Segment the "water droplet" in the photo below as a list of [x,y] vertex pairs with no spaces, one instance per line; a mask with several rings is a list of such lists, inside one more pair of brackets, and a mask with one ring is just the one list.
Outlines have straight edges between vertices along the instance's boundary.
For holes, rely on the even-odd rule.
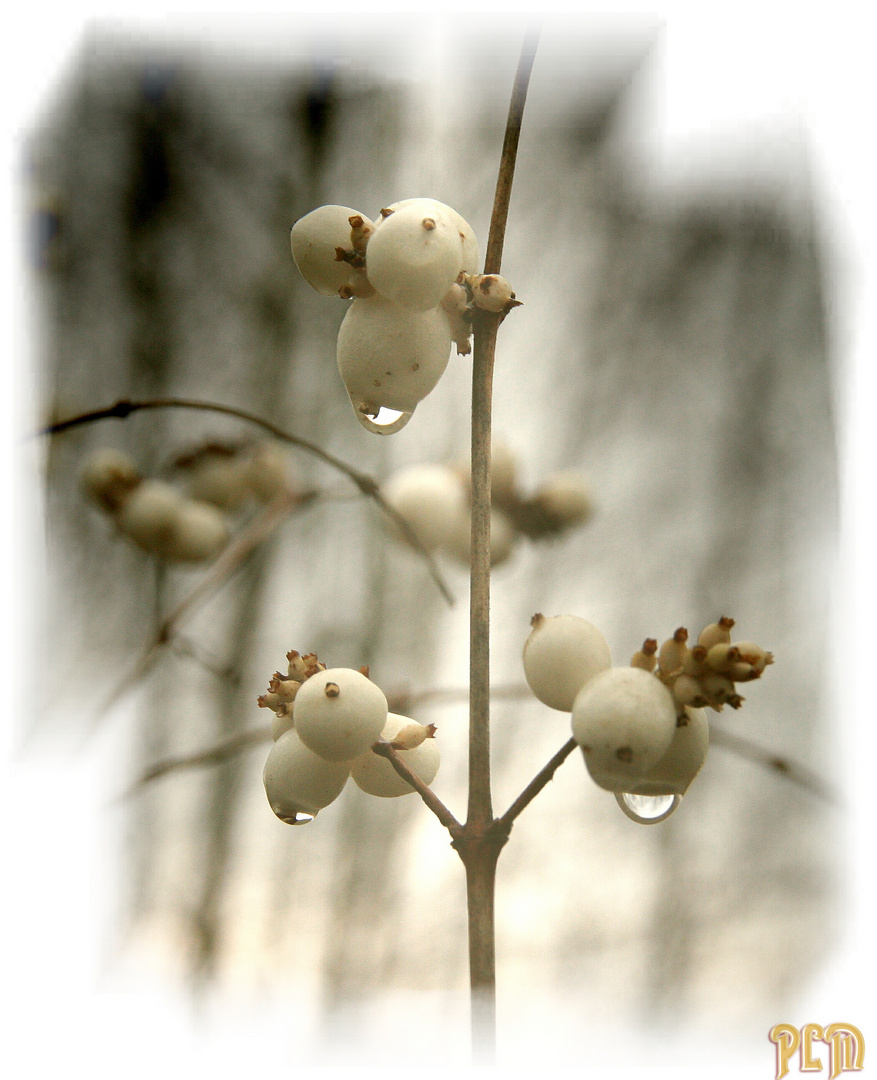
[[376,413],[370,414],[366,405],[354,406],[354,410],[361,425],[371,432],[381,434],[390,434],[400,430],[407,424],[413,414],[413,410],[402,412],[384,407],[380,407]]
[[297,812],[293,815],[288,816],[278,815],[285,823],[295,826],[308,824],[314,820],[315,815],[302,812]]
[[681,798],[678,794],[650,795],[640,795],[629,793],[616,793],[615,797],[623,812],[632,820],[642,824],[655,824],[665,820],[677,809],[681,802]]

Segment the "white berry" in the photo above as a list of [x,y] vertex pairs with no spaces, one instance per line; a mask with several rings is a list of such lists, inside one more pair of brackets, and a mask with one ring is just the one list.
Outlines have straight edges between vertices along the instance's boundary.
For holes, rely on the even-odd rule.
[[128,496],[141,483],[141,475],[134,463],[127,455],[110,448],[101,448],[90,455],[81,474],[81,484],[86,494],[104,510],[109,513],[115,513]]
[[506,279],[496,274],[470,276],[469,281],[475,305],[485,310],[497,313],[505,311],[511,307],[519,305],[515,293]]
[[431,200],[418,199],[393,212],[383,220],[369,241],[366,270],[369,282],[381,295],[413,310],[426,310],[439,305],[460,274],[462,267],[463,251],[460,233],[451,216],[442,205]]
[[[396,797],[411,793],[415,790],[396,772],[389,760],[369,750],[352,761],[350,768],[351,777],[361,789],[369,794],[380,797]],[[397,751],[404,764],[427,785],[431,783],[438,771],[440,760],[439,750],[435,739],[428,737],[411,749],[402,749]],[[391,742],[403,728],[415,722],[406,717],[390,713],[380,736],[386,741]]]
[[560,472],[550,475],[537,491],[532,501],[553,526],[558,529],[568,528],[586,521],[593,512],[593,501],[589,489],[579,475],[573,472]]
[[[500,509],[492,508],[490,514],[489,553],[491,567],[496,567],[507,561],[512,554],[517,543],[518,535],[511,521]],[[468,506],[458,515],[448,521],[449,533],[442,546],[443,550],[456,561],[467,567],[471,566],[471,516]]]
[[317,672],[305,681],[296,694],[293,709],[294,726],[303,743],[317,755],[331,761],[349,761],[369,749],[379,737],[386,721],[388,711],[386,699],[379,687],[360,672],[347,668],[333,668]]
[[311,818],[336,799],[344,787],[349,775],[349,765],[330,762],[315,754],[304,745],[293,728],[280,735],[272,747],[263,770],[263,780],[269,804],[277,817],[290,824],[296,824],[300,815]]
[[382,488],[382,493],[388,504],[402,516],[426,549],[432,551],[449,540],[458,519],[468,520],[465,490],[458,477],[451,468],[436,464],[420,464],[400,471],[393,475]]
[[676,710],[671,693],[655,676],[639,668],[619,667],[601,671],[585,685],[574,701],[572,712],[572,729],[575,740],[582,749],[589,773],[598,785],[612,791],[630,792],[632,782],[642,777],[659,762],[670,746],[676,727]]
[[393,213],[408,207],[415,203],[428,202],[449,216],[458,231],[462,246],[462,270],[466,275],[477,274],[480,263],[480,257],[478,243],[474,231],[467,221],[453,208],[435,199],[413,198],[399,201],[391,204],[386,210],[392,212],[375,224],[377,229]]
[[172,540],[184,498],[177,489],[163,482],[154,480],[144,480],[134,490],[121,507],[115,519],[120,531],[140,547],[154,554],[163,555]]
[[229,540],[229,530],[225,517],[217,508],[207,503],[184,498],[180,504],[174,527],[159,553],[168,560],[183,562],[199,562],[211,559],[219,553]]
[[377,295],[369,298],[354,300],[346,314],[339,330],[337,345],[337,366],[357,414],[376,416],[382,408],[408,413],[432,390],[445,370],[450,356],[451,340],[449,321],[445,312],[437,307],[427,311],[413,311]]
[[549,707],[569,713],[579,692],[595,675],[611,666],[610,650],[604,636],[596,626],[584,619],[573,615],[560,615],[547,618],[539,613],[532,620],[533,628],[524,646],[523,665],[528,684],[538,699]]
[[365,225],[373,227],[369,219],[352,208],[338,205],[325,205],[317,208],[301,218],[293,225],[290,235],[290,242],[293,259],[305,280],[318,292],[325,295],[336,295],[349,283],[354,267],[346,261],[337,258],[337,249],[348,252],[353,252],[350,217],[361,218]]
[[683,723],[678,720],[668,749],[655,766],[625,789],[628,793],[651,796],[677,794],[683,796],[705,762],[709,744],[709,725],[706,714],[702,708],[685,708]]

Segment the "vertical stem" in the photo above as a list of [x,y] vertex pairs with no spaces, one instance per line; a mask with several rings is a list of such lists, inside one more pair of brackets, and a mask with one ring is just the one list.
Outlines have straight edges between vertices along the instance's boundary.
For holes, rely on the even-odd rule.
[[474,846],[465,859],[467,890],[473,1061],[476,1064],[494,1064],[496,1051],[495,929],[494,922],[495,874],[500,846],[481,841]]
[[471,449],[471,502],[470,655],[469,793],[467,825],[484,830],[492,819],[489,742],[490,517],[491,513],[491,423],[494,356],[499,315],[478,310],[476,318],[473,358]]
[[[470,692],[468,817],[462,835],[454,842],[466,867],[472,1016],[473,1058],[486,1065],[494,1062],[496,1038],[494,897],[496,864],[503,841],[488,833],[493,821],[490,779],[489,684],[491,463],[491,426],[493,374],[497,331],[503,316],[476,309],[474,328],[471,447],[472,505],[470,604]],[[485,259],[485,273],[499,273],[523,109],[536,46],[536,35],[530,33],[524,42],[511,97]]]

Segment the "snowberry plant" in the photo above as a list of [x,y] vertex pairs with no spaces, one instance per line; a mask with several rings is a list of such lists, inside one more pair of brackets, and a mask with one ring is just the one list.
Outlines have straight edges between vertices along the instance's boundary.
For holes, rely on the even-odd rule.
[[491,449],[492,379],[498,327],[520,301],[499,272],[517,145],[533,52],[526,44],[514,85],[484,263],[479,271],[479,246],[469,225],[456,209],[421,195],[386,205],[373,219],[346,205],[320,206],[297,221],[291,229],[291,253],[305,280],[317,291],[349,304],[338,334],[337,365],[357,419],[368,431],[388,436],[404,427],[446,370],[452,345],[473,364],[471,466],[463,472],[439,465],[403,469],[384,485],[383,497],[425,551],[443,551],[470,565],[469,799],[466,820],[461,823],[429,787],[439,766],[435,730],[389,712],[386,697],[364,669],[327,668],[314,657],[290,652],[287,675],[276,672],[258,704],[275,711],[274,742],[263,777],[269,804],[283,822],[309,822],[338,796],[349,776],[368,794],[390,797],[416,791],[449,832],[466,870],[474,1046],[481,1061],[492,1059],[495,1037],[494,881],[498,857],[517,817],[576,748],[581,749],[590,779],[615,796],[627,816],[640,823],[662,822],[677,806],[706,759],[710,730],[704,709],[740,708],[736,684],[759,678],[773,657],[756,644],[731,641],[732,619],[724,617],[704,629],[693,647],[681,627],[660,648],[649,638],[627,666],[613,666],[608,643],[599,629],[579,615],[535,616],[522,652],[526,682],[542,704],[570,715],[572,736],[500,817],[493,815],[489,758],[489,632],[490,568],[507,557],[518,535],[535,538],[560,532],[588,518],[591,500],[579,481],[566,473],[550,478],[531,499],[519,493],[512,459],[499,447],[494,472]]
[[[525,681],[541,704],[568,716],[571,735],[500,816],[493,811],[491,788],[489,647],[491,568],[508,558],[517,542],[553,538],[586,521],[592,512],[591,494],[576,473],[562,472],[546,477],[531,494],[522,490],[514,455],[491,437],[494,356],[499,327],[520,303],[500,269],[518,140],[535,44],[528,40],[516,74],[483,264],[474,232],[458,210],[423,194],[389,203],[371,218],[350,206],[321,205],[295,222],[290,233],[291,255],[309,286],[347,308],[337,338],[337,367],[357,420],[368,432],[388,437],[405,426],[445,372],[453,351],[472,362],[471,455],[466,465],[416,465],[397,472],[382,485],[318,447],[240,409],[190,400],[126,402],[50,426],[52,434],[90,420],[126,417],[137,409],[172,405],[234,414],[339,469],[387,513],[391,537],[416,545],[444,589],[432,561],[435,552],[467,565],[470,572],[468,806],[459,819],[431,789],[439,770],[442,733],[394,710],[368,668],[330,667],[313,653],[287,652],[285,670],[275,670],[257,704],[273,715],[263,781],[270,810],[284,823],[301,826],[332,805],[350,781],[377,799],[417,794],[445,828],[465,868],[474,1047],[479,1060],[491,1061],[495,1042],[494,886],[497,862],[515,821],[573,752],[580,749],[588,777],[636,823],[657,824],[675,811],[704,764],[710,740],[708,712],[742,707],[741,685],[760,678],[774,657],[759,645],[733,636],[734,620],[723,615],[692,640],[682,626],[662,643],[647,637],[626,666],[614,665],[609,643],[599,628],[579,614],[535,615],[520,635]],[[81,478],[84,492],[123,537],[162,561],[189,563],[212,560],[232,570],[293,503],[284,460],[273,443],[239,446],[210,443],[176,457],[176,483],[145,477],[132,459],[104,449],[87,462]],[[229,521],[259,503],[262,510],[243,541],[230,532]],[[156,645],[169,637],[166,620]]]

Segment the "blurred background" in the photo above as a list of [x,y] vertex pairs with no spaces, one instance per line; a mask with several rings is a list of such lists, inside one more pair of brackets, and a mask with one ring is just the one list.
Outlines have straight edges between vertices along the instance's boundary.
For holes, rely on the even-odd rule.
[[[795,1011],[840,944],[851,902],[842,871],[851,829],[842,791],[846,760],[832,664],[839,527],[839,392],[844,375],[833,312],[845,269],[800,104],[779,94],[752,118],[741,101],[714,107],[707,131],[662,144],[668,117],[699,80],[739,77],[738,64],[690,50],[687,84],[675,67],[673,24],[645,18],[545,26],[525,116],[502,269],[523,301],[501,329],[495,392],[494,434],[514,453],[525,492],[559,469],[577,471],[593,490],[594,517],[560,540],[520,543],[493,576],[494,805],[501,812],[568,736],[568,719],[521,693],[520,653],[533,612],[581,614],[601,627],[619,664],[643,642],[732,615],[740,635],[773,650],[777,662],[747,690],[743,710],[715,716],[716,746],[678,813],[654,829],[632,824],[573,756],[516,824],[498,871],[497,936],[501,1056],[569,1064],[588,1045],[634,1032],[660,1061],[671,1046],[708,1056],[754,1046],[770,1068],[766,1030]],[[235,418],[168,410],[86,425],[26,450],[43,474],[43,523],[28,523],[26,547],[41,549],[28,625],[39,644],[16,715],[16,739],[42,789],[32,810],[36,840],[20,841],[20,906],[45,914],[25,999],[59,977],[58,944],[77,940],[114,1022],[159,1044],[194,1027],[217,1063],[366,1064],[418,1062],[425,1041],[438,1066],[467,1060],[465,897],[462,870],[444,832],[416,798],[373,800],[352,785],[307,828],[289,829],[271,815],[261,783],[269,715],[254,704],[288,650],[315,651],[332,666],[369,664],[374,681],[438,731],[444,762],[433,788],[460,817],[465,808],[465,697],[467,670],[467,573],[450,561],[440,566],[457,603],[444,602],[420,559],[389,541],[376,506],[312,455],[289,451],[289,484],[318,495],[300,506],[132,677],[166,616],[200,583],[204,570],[171,568],[126,543],[79,489],[81,465],[100,446],[124,450],[149,475],[180,478],[173,461],[200,444],[254,434]],[[83,34],[29,129],[17,165],[27,212],[28,285],[37,369],[29,427],[129,398],[188,396],[250,409],[384,481],[404,465],[467,457],[470,359],[458,356],[402,433],[380,439],[357,426],[335,367],[334,342],[346,303],[312,293],[289,258],[288,227],[321,202],[346,203],[370,216],[397,199],[428,194],[456,207],[484,244],[520,30],[362,34],[292,22],[269,49],[94,28]],[[725,730],[819,779],[806,785],[721,743]],[[137,784],[153,765],[223,745],[245,733],[238,751]],[[745,81],[763,91],[775,75],[756,50]],[[53,1011],[64,997],[64,974],[45,1004]]]

